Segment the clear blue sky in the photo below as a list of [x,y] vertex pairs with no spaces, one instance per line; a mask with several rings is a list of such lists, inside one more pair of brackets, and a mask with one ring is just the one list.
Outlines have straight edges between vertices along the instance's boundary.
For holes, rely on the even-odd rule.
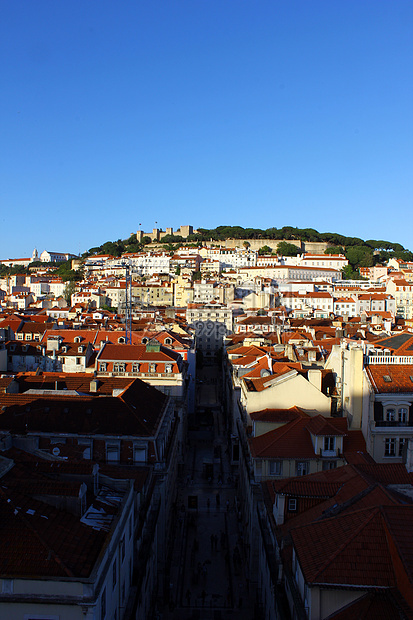
[[79,253],[106,241],[127,237],[141,226],[146,231],[184,224],[209,228],[221,225],[268,228],[288,225],[398,242],[413,251],[413,1],[402,0],[0,0],[0,176],[1,258],[30,256],[33,248]]

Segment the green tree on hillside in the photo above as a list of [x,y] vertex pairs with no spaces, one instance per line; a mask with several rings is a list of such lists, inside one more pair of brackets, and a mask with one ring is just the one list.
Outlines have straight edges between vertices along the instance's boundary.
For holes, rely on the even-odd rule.
[[286,256],[294,256],[298,255],[301,251],[300,248],[293,244],[289,243],[285,241],[281,241],[277,246],[277,252],[279,255]]
[[258,251],[258,253],[261,257],[261,255],[267,255],[272,253],[272,249],[267,245],[263,245]]

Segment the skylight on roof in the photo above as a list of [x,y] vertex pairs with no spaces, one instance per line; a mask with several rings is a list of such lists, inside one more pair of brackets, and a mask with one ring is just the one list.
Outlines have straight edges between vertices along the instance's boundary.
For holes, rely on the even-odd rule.
[[392,379],[390,375],[383,375],[383,380],[386,382],[392,382]]

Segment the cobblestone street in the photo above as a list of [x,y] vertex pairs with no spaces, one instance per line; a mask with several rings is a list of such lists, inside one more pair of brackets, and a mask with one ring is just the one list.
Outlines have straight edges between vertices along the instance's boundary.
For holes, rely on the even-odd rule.
[[[169,602],[161,611],[160,617],[167,619],[182,619],[259,618],[255,611],[255,594],[252,590],[249,577],[245,570],[243,533],[237,495],[237,472],[231,470],[225,424],[221,407],[220,380],[217,367],[208,366],[201,370],[197,393],[197,405],[196,424],[188,433],[187,456],[179,482],[176,523],[170,568],[170,583]],[[209,418],[205,419],[205,407],[209,408],[208,412]]]

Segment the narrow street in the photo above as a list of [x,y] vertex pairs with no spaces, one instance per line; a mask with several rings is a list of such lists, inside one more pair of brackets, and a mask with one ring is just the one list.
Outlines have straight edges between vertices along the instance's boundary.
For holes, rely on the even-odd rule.
[[258,617],[254,611],[255,595],[250,584],[249,576],[245,570],[242,524],[237,495],[237,472],[231,469],[224,416],[221,407],[220,367],[216,365],[203,367],[198,373],[196,414],[188,432],[187,457],[179,482],[176,524],[173,529],[175,533],[171,556],[169,580],[170,584],[169,601],[158,617],[166,619],[211,619],[216,620],[227,618],[253,619]]

